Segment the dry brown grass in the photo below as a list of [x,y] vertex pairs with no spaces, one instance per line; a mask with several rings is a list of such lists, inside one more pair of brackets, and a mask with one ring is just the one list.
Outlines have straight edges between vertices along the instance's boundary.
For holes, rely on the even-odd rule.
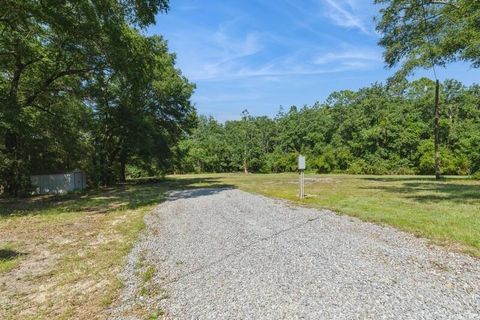
[[114,188],[91,191],[85,194],[75,194],[64,196],[45,196],[19,200],[0,200],[0,249],[3,253],[0,258],[0,319],[102,319],[107,316],[108,308],[115,300],[122,285],[118,276],[122,269],[124,258],[130,250],[144,223],[143,216],[162,201],[166,190],[208,185],[213,187],[217,181],[210,179],[194,178],[185,180],[168,180],[124,185]]

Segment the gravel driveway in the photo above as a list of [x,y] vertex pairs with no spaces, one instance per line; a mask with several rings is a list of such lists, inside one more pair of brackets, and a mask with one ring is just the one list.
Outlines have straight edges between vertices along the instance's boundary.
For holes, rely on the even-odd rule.
[[[124,272],[125,286],[119,303],[112,311],[112,318],[124,319],[135,318],[135,310],[141,306],[149,310],[163,309],[167,318],[182,319],[457,319],[480,319],[480,260],[447,251],[431,245],[426,241],[388,227],[379,226],[344,216],[338,216],[327,210],[316,210],[293,206],[289,203],[230,189],[198,189],[172,192],[169,199],[146,217],[147,229],[129,256],[127,266]],[[148,295],[141,295],[142,280],[138,269],[146,265],[156,267],[151,286],[157,289]]]

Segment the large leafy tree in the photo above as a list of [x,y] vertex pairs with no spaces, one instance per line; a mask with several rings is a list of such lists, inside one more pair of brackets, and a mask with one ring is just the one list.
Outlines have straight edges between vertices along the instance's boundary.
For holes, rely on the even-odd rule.
[[461,60],[471,62],[474,67],[480,67],[480,2],[468,0],[374,0],[381,6],[379,19],[377,21],[377,29],[381,34],[380,44],[385,48],[384,58],[389,67],[401,65],[396,77],[402,78],[409,74],[417,68],[428,68],[434,65],[442,66],[450,62]]
[[114,70],[122,69],[131,57],[131,26],[142,28],[153,22],[156,13],[168,10],[168,0],[128,0],[124,1],[110,0],[4,0],[0,7],[0,106],[1,110],[0,134],[3,138],[0,144],[1,157],[0,176],[6,192],[15,194],[28,185],[32,164],[31,160],[34,152],[28,142],[32,136],[42,132],[32,132],[32,114],[39,112],[55,116],[78,104],[69,101],[82,99],[82,88],[94,74],[110,73]]
[[[385,48],[385,61],[389,67],[401,65],[394,78],[398,81],[404,79],[417,68],[434,68],[438,65],[443,66],[450,62],[461,60],[471,62],[474,67],[480,66],[480,26],[479,22],[480,16],[480,2],[467,0],[375,0],[375,3],[383,5],[380,11],[380,18],[377,25],[377,30],[383,35],[379,43]],[[435,176],[440,179],[440,112],[439,108],[440,98],[440,87],[438,80],[435,87],[434,139]]]
[[124,181],[126,177],[125,171],[127,164],[133,164],[138,167],[146,169],[165,169],[171,165],[172,148],[180,138],[190,130],[195,122],[195,111],[190,101],[194,86],[175,68],[175,57],[168,52],[166,44],[158,35],[147,39],[136,33],[135,48],[143,48],[138,55],[139,61],[129,64],[130,68],[118,71],[101,73],[92,84],[89,103],[94,109],[96,122],[94,166],[97,180],[103,184],[109,184],[118,180]]

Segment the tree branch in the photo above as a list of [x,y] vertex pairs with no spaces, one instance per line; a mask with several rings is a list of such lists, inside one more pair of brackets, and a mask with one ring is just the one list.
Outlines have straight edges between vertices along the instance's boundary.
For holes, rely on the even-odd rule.
[[[14,55],[15,57],[15,68],[12,81],[11,82],[9,93],[10,98],[15,100],[16,102],[17,100],[17,95],[20,79],[20,78],[25,67],[25,66],[21,61],[21,56],[17,54],[18,55]],[[18,41],[16,45],[18,49]]]
[[430,0],[430,4],[434,4],[449,5],[456,7],[454,8],[459,8],[459,6],[455,3],[452,2],[448,0]]
[[33,102],[37,99],[39,95],[45,91],[51,84],[60,78],[68,75],[72,75],[85,73],[92,70],[90,69],[68,69],[53,75],[46,80],[43,85],[25,100],[25,102],[23,106],[27,106],[32,105]]
[[59,116],[53,112],[52,111],[48,109],[43,107],[36,104],[32,104],[29,106],[31,106],[47,113],[53,116]]

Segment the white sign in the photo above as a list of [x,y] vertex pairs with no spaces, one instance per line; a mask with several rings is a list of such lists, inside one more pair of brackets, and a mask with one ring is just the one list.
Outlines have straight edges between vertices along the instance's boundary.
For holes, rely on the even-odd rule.
[[305,157],[300,155],[298,158],[298,169],[301,170],[305,170],[306,166]]

